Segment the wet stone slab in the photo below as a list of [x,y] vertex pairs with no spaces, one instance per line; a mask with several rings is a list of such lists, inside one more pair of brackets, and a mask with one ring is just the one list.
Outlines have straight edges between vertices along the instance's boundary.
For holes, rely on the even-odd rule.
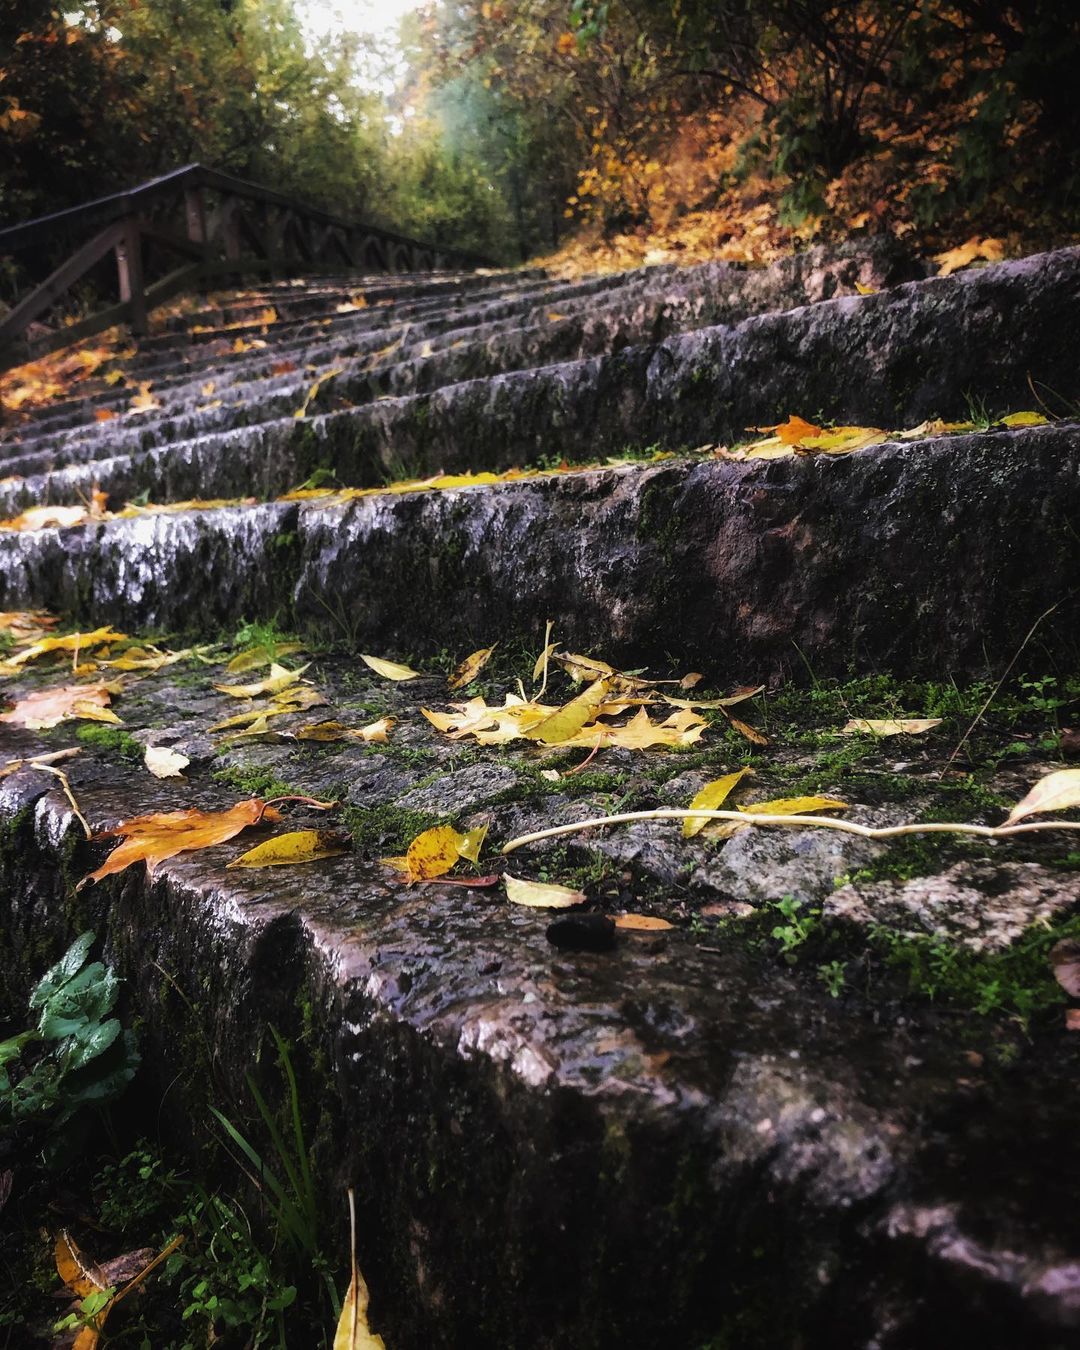
[[[102,931],[138,1013],[147,1064],[163,1063],[174,1119],[200,1119],[208,1088],[238,1082],[256,1064],[268,1022],[297,1038],[320,1186],[334,1210],[348,1181],[363,1195],[376,1323],[392,1344],[408,1347],[688,1344],[851,1346],[1065,1347],[1080,1327],[1074,1097],[1080,1038],[1066,1031],[1046,952],[1077,911],[1069,837],[1044,833],[998,846],[935,836],[912,851],[806,828],[682,839],[678,824],[657,821],[545,841],[500,860],[496,849],[515,833],[567,820],[688,801],[704,781],[749,764],[741,802],[816,791],[849,800],[848,819],[881,824],[921,818],[996,822],[1038,776],[1059,767],[1015,721],[984,728],[944,779],[940,773],[967,720],[959,708],[929,737],[854,741],[836,734],[841,716],[880,713],[872,682],[833,700],[779,690],[739,711],[773,735],[769,747],[752,747],[715,712],[699,744],[678,752],[572,751],[523,745],[482,747],[441,736],[418,710],[449,706],[443,677],[391,685],[348,656],[320,654],[306,673],[329,703],[276,721],[279,740],[229,744],[209,727],[242,705],[210,688],[221,670],[185,664],[127,684],[116,700],[123,736],[63,725],[47,736],[3,728],[4,758],[78,744],[67,770],[81,809],[98,829],[147,810],[224,806],[253,793],[296,792],[343,799],[335,825],[353,833],[354,852],[313,866],[242,874],[223,865],[270,830],[251,830],[225,846],[170,860],[148,881],[140,867],[74,894],[72,886],[106,851],[83,841],[55,781],[25,769],[0,779],[8,998],[29,976],[26,959],[88,924]],[[619,932],[609,952],[567,951],[547,939],[552,915],[507,904],[501,888],[472,892],[439,882],[411,887],[377,860],[435,822],[491,826],[482,868],[583,886],[589,914],[643,911],[674,923],[667,932]],[[966,950],[983,996],[1037,948],[1024,970],[1032,1003],[1018,1024],[1015,1004],[978,1014],[965,987],[915,988],[916,957]],[[358,727],[384,715],[397,719],[385,746],[290,741],[299,725],[330,717]],[[185,781],[154,781],[137,760],[142,744],[170,745],[192,755]],[[533,665],[495,665],[472,689],[496,703]],[[326,819],[302,804],[283,807],[292,826],[326,825]],[[796,914],[813,930],[795,942],[777,934]],[[560,675],[549,690],[553,702],[574,692]],[[32,672],[7,692],[40,683]]]
[[315,501],[150,515],[69,529],[0,534],[0,603],[6,610],[41,605],[90,621],[188,631],[272,616],[327,638],[429,651],[454,643],[486,645],[492,632],[536,643],[548,617],[559,614],[564,640],[580,647],[602,633],[608,654],[631,663],[679,651],[686,659],[773,674],[810,664],[819,674],[877,666],[898,671],[975,671],[1007,662],[1039,616],[1041,645],[1067,664],[1075,659],[1078,562],[1071,522],[1080,514],[1080,443],[1075,420],[1058,424],[876,446],[850,455],[734,463],[703,457],[548,475],[485,487],[373,495],[345,505]]

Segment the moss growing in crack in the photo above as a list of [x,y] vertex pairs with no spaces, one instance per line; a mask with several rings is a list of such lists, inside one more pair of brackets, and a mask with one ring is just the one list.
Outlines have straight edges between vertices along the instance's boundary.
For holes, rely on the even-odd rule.
[[76,738],[85,745],[96,748],[117,753],[124,758],[141,761],[144,756],[144,746],[127,732],[119,728],[98,723],[87,723],[79,726],[76,731]]
[[416,836],[425,830],[446,821],[444,817],[387,804],[368,807],[345,807],[342,812],[342,822],[351,834],[357,853],[370,856],[402,853]]
[[870,944],[887,968],[904,975],[910,993],[956,1005],[981,1015],[999,1014],[1018,1018],[1025,1026],[1032,1018],[1056,1009],[1066,1001],[1066,995],[1054,977],[1048,956],[1051,948],[1061,939],[1080,937],[1080,917],[1056,926],[1032,926],[1012,945],[1000,952],[979,953],[936,936],[907,936],[878,925],[870,931]]
[[212,776],[217,781],[227,784],[252,797],[271,798],[290,795],[300,791],[275,775],[271,770],[253,766],[230,766],[215,771]]

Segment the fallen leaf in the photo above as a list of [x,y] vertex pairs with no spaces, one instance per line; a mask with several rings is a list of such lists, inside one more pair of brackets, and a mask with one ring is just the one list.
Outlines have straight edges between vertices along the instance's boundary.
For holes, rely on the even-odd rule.
[[508,900],[513,903],[536,908],[568,908],[585,902],[587,898],[584,893],[567,887],[551,883],[542,883],[515,877],[507,873],[503,877]]
[[738,688],[730,695],[720,699],[712,700],[704,700],[684,699],[665,694],[660,695],[664,701],[676,707],[692,709],[719,709],[728,708],[756,696],[764,691],[765,685],[747,686]]
[[128,640],[124,634],[113,630],[109,625],[95,630],[42,638],[25,649],[8,658],[5,664],[10,667],[22,665],[43,655],[58,651],[88,651],[95,647]]
[[42,611],[10,611],[0,613],[0,631],[11,633],[19,641],[24,641],[37,636],[43,630],[55,627],[59,621],[57,617]]
[[1069,769],[1051,773],[1040,780],[1012,810],[1004,824],[1011,825],[1030,815],[1067,810],[1080,805],[1080,769]]
[[729,725],[745,739],[755,745],[766,746],[770,743],[768,737],[750,725],[735,717],[725,710],[722,711]]
[[859,281],[854,282],[857,293],[862,296],[877,294],[878,290]]
[[151,393],[151,382],[139,382],[139,393],[130,398],[129,407],[132,412],[140,413],[159,410],[162,405],[155,395]]
[[272,662],[269,675],[264,680],[248,685],[231,685],[215,684],[214,688],[233,697],[248,699],[270,695],[278,695],[300,680],[303,673],[310,663],[292,671]]
[[450,871],[460,858],[460,846],[464,838],[458,831],[448,825],[441,825],[424,831],[411,842],[405,856],[407,873],[410,880],[428,879],[441,876]]
[[489,821],[472,829],[459,836],[457,848],[459,855],[474,864],[478,864],[480,852],[489,829]]
[[1032,411],[1020,411],[1006,416],[999,419],[999,424],[1008,428],[1016,428],[1033,426],[1048,425],[1050,420],[1040,413]]
[[1049,960],[1056,980],[1061,987],[1071,998],[1080,999],[1080,941],[1073,939],[1066,939],[1057,943],[1049,952]]
[[109,709],[110,691],[105,686],[67,685],[54,688],[35,691],[17,702],[10,711],[0,716],[0,722],[32,729],[48,729],[64,721],[80,719],[120,724],[121,719]]
[[95,833],[92,839],[120,838],[120,842],[101,866],[82,879],[79,887],[122,871],[135,862],[145,861],[150,877],[160,863],[182,852],[201,850],[227,841],[249,826],[265,821],[280,822],[281,814],[261,798],[241,800],[226,810],[206,812],[193,808],[170,812],[146,814],[132,818],[115,827]]
[[83,524],[91,518],[90,510],[82,504],[71,506],[41,506],[28,509],[18,516],[0,522],[0,529],[12,531],[31,532],[47,528],[69,528],[73,526]]
[[166,747],[147,746],[144,755],[144,762],[150,773],[159,778],[182,778],[182,770],[189,765],[191,759],[181,753]]
[[396,720],[392,718],[383,718],[364,727],[357,729],[348,728],[338,721],[329,720],[299,728],[293,734],[297,740],[309,740],[319,742],[332,742],[349,739],[365,742],[385,743],[388,739],[388,734]]
[[369,1291],[357,1261],[355,1233],[355,1204],[353,1191],[349,1189],[348,1194],[350,1214],[351,1248],[351,1274],[350,1283],[342,1307],[335,1333],[332,1350],[386,1350],[383,1338],[371,1331],[368,1320]]
[[522,733],[527,739],[536,740],[548,745],[561,744],[572,740],[593,717],[610,692],[610,683],[606,680],[597,680],[581,694],[540,722]]
[[882,737],[922,734],[940,725],[943,719],[863,719],[855,718],[849,720],[840,730],[840,734],[854,734],[859,733]]
[[242,651],[230,659],[225,668],[229,674],[238,674],[272,664],[285,656],[292,655],[303,650],[303,644],[299,642],[283,642],[251,647]]
[[287,865],[311,862],[342,855],[350,850],[351,844],[347,836],[334,832],[314,830],[302,830],[282,834],[254,847],[227,864],[227,868],[246,868],[259,869],[272,866]]
[[114,419],[118,416],[115,410],[104,408],[100,408],[95,411],[94,416],[94,420],[99,423]]
[[493,646],[475,651],[456,668],[448,682],[448,686],[452,691],[472,682],[487,663],[491,657],[498,643]]
[[[719,809],[735,787],[753,771],[747,767],[705,784],[694,797],[690,803],[690,809],[699,808],[709,810]],[[706,817],[695,819],[685,818],[682,825],[682,834],[685,839],[699,834],[709,821]]]
[[975,235],[963,244],[934,256],[934,261],[939,264],[939,276],[945,277],[977,260],[999,261],[1004,257],[1004,246],[1001,240],[990,238],[980,239]]
[[808,796],[788,799],[777,799],[738,806],[739,810],[747,813],[777,815],[800,815],[833,810],[847,810],[848,804],[839,800],[820,796]]
[[414,670],[407,666],[365,654],[360,654],[360,659],[376,673],[386,678],[396,681],[405,681],[417,678],[422,678],[421,673]]
[[673,929],[674,925],[668,921],[661,918],[633,913],[624,913],[613,917],[616,928],[634,931],[660,931]]

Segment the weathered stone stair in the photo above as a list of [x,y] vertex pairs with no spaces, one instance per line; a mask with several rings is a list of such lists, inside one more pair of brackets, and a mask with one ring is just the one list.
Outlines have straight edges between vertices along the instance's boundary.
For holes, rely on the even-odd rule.
[[[491,840],[633,806],[686,805],[700,785],[753,757],[763,798],[805,778],[854,802],[851,818],[875,825],[960,808],[991,821],[1057,760],[1002,761],[968,797],[938,778],[949,748],[871,746],[851,769],[782,726],[760,753],[717,720],[692,753],[604,751],[592,773],[566,774],[581,754],[464,746],[437,736],[418,711],[448,699],[441,679],[388,687],[355,661],[360,650],[432,664],[494,642],[536,654],[549,618],[567,648],[674,677],[696,667],[713,686],[882,671],[939,681],[1001,672],[1038,619],[1039,660],[1076,672],[1080,434],[1077,421],[886,443],[849,455],[732,462],[693,452],[794,414],[895,429],[985,406],[991,416],[1032,406],[1035,389],[1066,413],[1080,396],[1072,341],[1080,321],[1080,249],[937,279],[891,250],[853,247],[750,272],[717,264],[555,284],[537,273],[285,284],[198,307],[141,344],[121,389],[87,383],[84,398],[8,428],[0,445],[0,515],[105,491],[111,504],[254,496],[257,503],[0,534],[0,610],[48,607],[74,623],[213,639],[260,618],[325,644],[308,674],[331,701],[327,716],[399,719],[388,746],[223,743],[206,729],[235,709],[206,672],[132,682],[116,704],[130,735],[189,755],[188,782],[168,784],[85,744],[69,778],[95,829],[144,812],[288,791],[344,800],[357,852],[316,867],[227,874],[230,845],[72,894],[94,857],[55,782],[26,769],[0,780],[8,997],[28,983],[30,955],[93,923],[130,986],[147,1044],[192,1120],[209,1089],[243,1080],[271,1023],[301,1040],[320,1178],[332,1206],[355,1183],[366,1215],[362,1259],[387,1344],[400,1347],[877,1347],[1066,1347],[1080,1334],[1080,1228],[1076,1216],[1076,1046],[1051,1018],[1020,1034],[871,983],[865,911],[888,923],[915,898],[883,871],[885,846],[811,830],[741,833],[720,846],[655,822],[530,847],[510,860],[511,871],[587,874],[594,908],[655,908],[679,925],[660,937],[623,933],[612,952],[559,951],[546,940],[547,918],[449,885],[407,888],[376,860],[434,820],[491,821]],[[1079,902],[1067,839],[1049,833],[978,854],[945,848],[927,866],[954,903],[928,932],[1003,950],[1033,922],[1065,923]],[[827,912],[856,985],[834,999],[813,972],[768,953],[771,906],[788,894]],[[491,485],[330,501],[274,501],[322,468],[346,485],[564,461],[585,467]],[[4,760],[79,742],[70,723],[45,736],[3,728]],[[133,416],[128,400],[147,379],[162,408]],[[657,445],[675,458],[602,464]]]

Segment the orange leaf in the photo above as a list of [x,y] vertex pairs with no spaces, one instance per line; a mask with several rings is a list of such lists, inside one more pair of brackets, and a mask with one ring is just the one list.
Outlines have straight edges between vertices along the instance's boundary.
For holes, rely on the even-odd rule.
[[132,818],[111,829],[97,832],[93,840],[118,837],[122,840],[103,864],[80,882],[79,887],[124,870],[134,862],[146,861],[149,876],[160,863],[182,852],[205,849],[227,841],[249,826],[265,821],[280,822],[281,814],[260,798],[242,800],[226,810],[206,812],[193,808],[170,812],[149,814]]
[[12,709],[0,716],[0,722],[32,729],[48,729],[66,720],[79,719],[119,723],[120,719],[108,709],[111,694],[106,686],[67,685],[56,688],[37,690],[18,701]]

